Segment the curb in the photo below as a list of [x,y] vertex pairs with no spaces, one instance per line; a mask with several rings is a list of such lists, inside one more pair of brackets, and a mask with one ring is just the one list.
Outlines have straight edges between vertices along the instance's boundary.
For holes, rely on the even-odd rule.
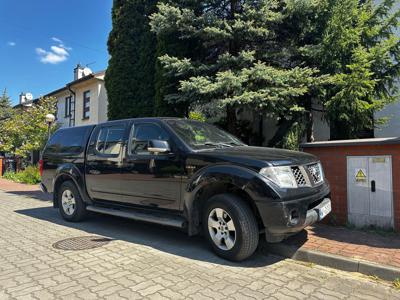
[[300,261],[312,263],[345,271],[352,272],[358,272],[367,275],[377,276],[378,277],[385,280],[392,281],[400,277],[400,268],[393,267],[391,266],[381,265],[357,259],[344,257],[312,250],[299,249],[293,246],[282,244],[264,244],[260,251],[266,255],[273,254]]

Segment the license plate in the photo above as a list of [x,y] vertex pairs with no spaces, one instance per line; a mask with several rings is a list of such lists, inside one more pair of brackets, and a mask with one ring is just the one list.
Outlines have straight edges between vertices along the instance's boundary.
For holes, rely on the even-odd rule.
[[320,220],[327,216],[331,211],[331,202],[326,203],[324,206],[323,206],[318,209],[319,219]]

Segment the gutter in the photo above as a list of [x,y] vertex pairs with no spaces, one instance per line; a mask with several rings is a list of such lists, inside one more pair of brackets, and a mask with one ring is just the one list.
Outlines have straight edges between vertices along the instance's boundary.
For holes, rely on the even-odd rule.
[[[69,91],[73,96],[74,109],[73,112],[74,116],[73,117],[74,122],[73,126],[75,126],[75,119],[76,115],[75,117],[76,109],[76,95],[75,90],[74,92],[71,88],[71,84],[67,84],[67,87]],[[69,123],[69,127],[71,127],[71,119],[72,115],[71,108],[70,106],[70,114]],[[71,107],[71,102],[70,105]]]

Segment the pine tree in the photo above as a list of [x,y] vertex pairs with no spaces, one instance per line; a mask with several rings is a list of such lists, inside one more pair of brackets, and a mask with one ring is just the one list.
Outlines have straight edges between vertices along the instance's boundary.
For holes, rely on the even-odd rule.
[[[155,100],[155,116],[169,116],[188,117],[189,109],[188,103],[184,102],[169,102],[168,99],[180,92],[178,90],[180,76],[168,76],[168,72],[163,67],[161,62],[158,58],[156,63]],[[161,57],[167,54],[179,57],[184,57],[195,58],[198,54],[199,44],[196,38],[189,38],[181,39],[173,32],[166,31],[157,36],[157,45],[156,58]],[[158,3],[173,4],[178,7],[189,7],[196,10],[202,5],[198,1],[176,0],[160,0]]]
[[10,97],[8,96],[7,91],[5,88],[2,95],[0,98],[0,121],[3,120],[4,120],[10,117],[12,113],[12,109]]
[[313,31],[314,39],[302,49],[308,65],[319,69],[323,73],[331,75],[335,84],[328,89],[325,96],[322,100],[325,104],[328,120],[331,125],[331,139],[343,139],[360,137],[361,132],[373,129],[375,124],[384,120],[374,120],[373,116],[375,111],[379,110],[389,103],[398,100],[398,87],[397,83],[400,73],[400,41],[396,31],[399,27],[400,11],[396,6],[396,0],[384,0],[377,6],[373,0],[360,1],[356,0],[325,0],[320,7],[326,10],[319,22],[322,26]]
[[155,9],[156,0],[114,0],[112,15],[112,30],[109,36],[108,44],[108,48],[110,55],[109,65],[106,72],[105,81],[109,101],[108,110],[108,115],[109,119],[119,119],[124,118],[149,116],[153,115],[154,103],[154,84],[156,41],[155,35],[150,32],[150,28],[148,24],[148,17]]
[[178,56],[168,53],[159,58],[166,73],[174,78],[179,78],[178,93],[165,96],[170,103],[186,103],[192,107],[212,103],[226,110],[228,130],[235,133],[235,109],[244,107],[250,110],[267,112],[278,118],[294,119],[305,110],[298,100],[310,91],[310,87],[322,85],[327,78],[318,75],[318,70],[301,66],[291,67],[284,57],[277,55],[281,50],[276,36],[284,18],[280,1],[269,1],[265,0],[246,2],[237,0],[221,1],[202,1],[201,9],[196,10],[190,7],[191,1],[182,1],[180,6],[169,3],[159,3],[157,12],[151,16],[151,28],[159,36],[166,34],[173,34],[183,41],[197,39],[201,45],[194,57]]
[[[155,103],[154,112],[155,116],[170,116],[183,117],[188,115],[188,107],[186,103],[170,103],[165,99],[169,95],[177,93],[178,81],[176,78],[168,77],[160,61],[156,59],[155,78]],[[157,43],[156,58],[164,55],[167,53],[173,53],[176,55],[180,55],[184,53],[190,55],[192,49],[188,47],[189,43],[182,43],[173,36],[171,35],[166,35],[157,37]]]

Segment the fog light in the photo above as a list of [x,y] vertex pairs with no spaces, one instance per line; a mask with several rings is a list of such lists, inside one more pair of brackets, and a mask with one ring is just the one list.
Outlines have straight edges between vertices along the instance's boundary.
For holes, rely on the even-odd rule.
[[289,224],[292,225],[297,225],[299,221],[299,213],[297,209],[293,209],[293,211],[292,209],[289,215]]

